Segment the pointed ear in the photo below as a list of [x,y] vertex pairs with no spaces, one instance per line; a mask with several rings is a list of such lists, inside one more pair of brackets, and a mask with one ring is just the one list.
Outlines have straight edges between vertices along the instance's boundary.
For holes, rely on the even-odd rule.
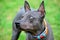
[[30,10],[30,8],[29,3],[25,0],[24,6],[25,10],[25,12]]
[[41,15],[44,16],[45,16],[45,11],[44,4],[44,0],[43,0],[38,10],[40,13],[41,11]]

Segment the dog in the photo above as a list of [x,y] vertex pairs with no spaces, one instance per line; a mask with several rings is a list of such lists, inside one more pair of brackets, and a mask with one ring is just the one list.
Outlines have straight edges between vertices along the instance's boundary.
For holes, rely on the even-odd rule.
[[25,0],[24,7],[25,8],[21,8],[21,9],[18,13],[14,19],[12,24],[13,26],[12,39],[10,40],[18,40],[19,36],[19,33],[20,35],[21,31],[25,31],[27,35],[26,38],[26,40],[54,40],[53,35],[52,29],[51,28],[49,24],[45,19],[45,12],[46,14],[44,6],[44,0],[42,0],[42,1],[38,9],[39,10],[35,10],[31,9],[29,3]]

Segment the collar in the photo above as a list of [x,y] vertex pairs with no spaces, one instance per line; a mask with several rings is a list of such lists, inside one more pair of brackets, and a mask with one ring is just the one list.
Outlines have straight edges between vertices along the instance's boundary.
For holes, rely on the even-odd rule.
[[36,39],[36,40],[40,40],[44,38],[46,38],[46,37],[48,33],[47,22],[46,24],[45,18],[43,23],[45,27],[45,29],[42,33],[32,37]]

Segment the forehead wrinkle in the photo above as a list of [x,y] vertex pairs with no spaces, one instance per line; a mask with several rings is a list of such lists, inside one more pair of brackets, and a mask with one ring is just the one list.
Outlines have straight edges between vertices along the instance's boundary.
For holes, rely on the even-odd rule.
[[30,12],[26,12],[23,16],[27,16],[30,15]]
[[32,12],[31,15],[32,17],[39,18],[41,16],[36,12]]
[[40,12],[32,11],[28,11],[30,12],[26,12],[23,16],[25,17],[29,17],[30,16],[35,18],[39,18],[41,15],[41,13]]

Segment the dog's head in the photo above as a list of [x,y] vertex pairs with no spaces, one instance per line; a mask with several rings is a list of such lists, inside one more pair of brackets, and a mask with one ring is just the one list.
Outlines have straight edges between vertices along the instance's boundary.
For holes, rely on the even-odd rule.
[[45,10],[44,6],[44,2],[43,0],[41,4],[38,9],[39,10],[33,11],[31,11],[30,7],[27,1],[26,0],[24,6],[25,10],[25,14],[23,15],[22,16],[21,20],[17,20],[19,21],[15,24],[19,27],[17,28],[20,28],[27,31],[36,30],[38,30],[42,28],[42,23],[45,16]]

